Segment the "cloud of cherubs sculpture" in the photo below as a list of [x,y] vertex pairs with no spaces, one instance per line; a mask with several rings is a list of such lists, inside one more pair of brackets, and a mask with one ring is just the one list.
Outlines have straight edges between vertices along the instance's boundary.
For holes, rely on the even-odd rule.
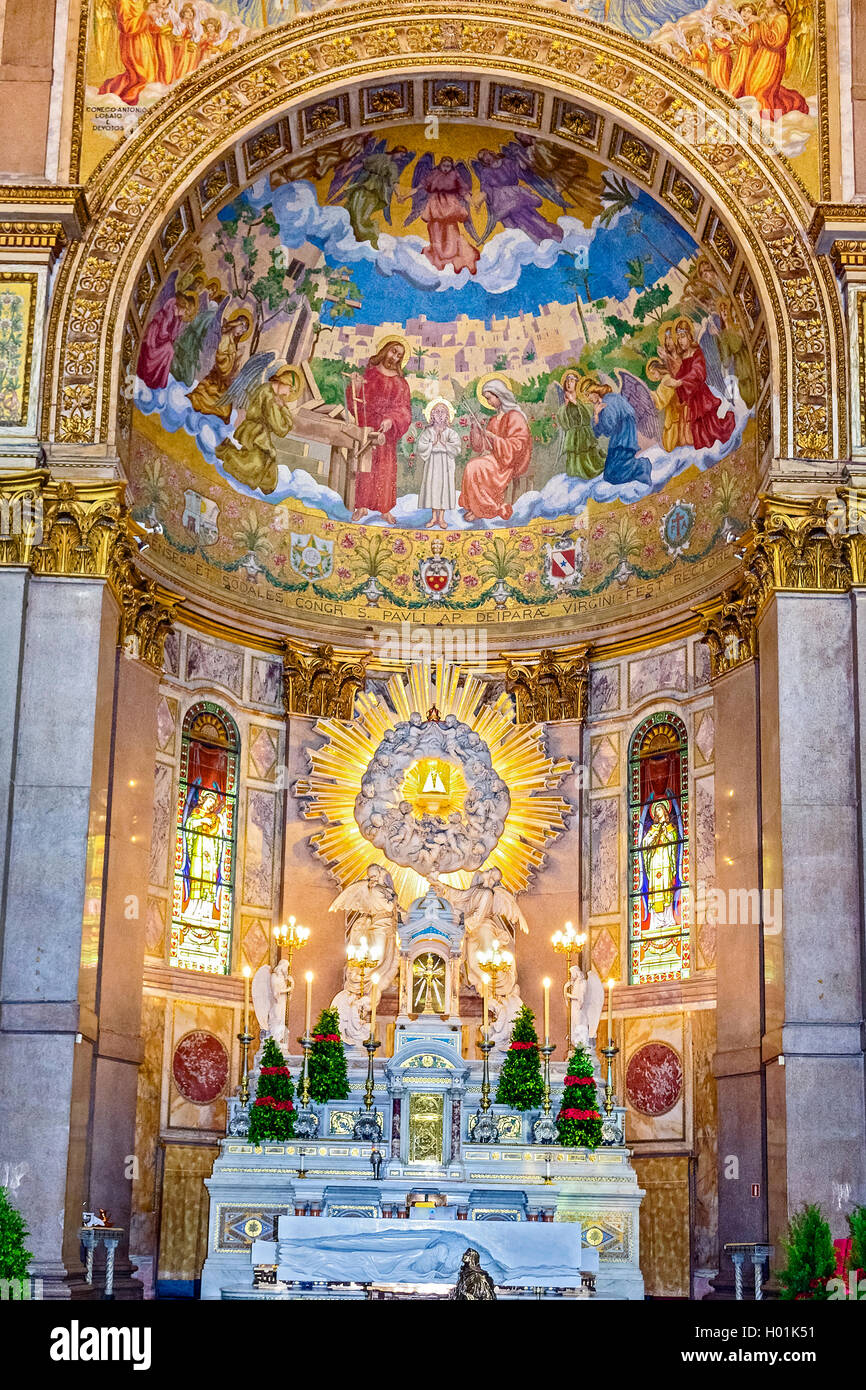
[[[440,720],[425,720],[415,711],[408,721],[402,721],[385,733],[368,766],[355,805],[355,817],[362,834],[395,864],[414,868],[425,877],[481,866],[502,835],[511,801],[506,784],[493,768],[490,752],[480,735],[450,713]],[[451,794],[451,768],[459,768],[467,785],[461,809],[447,810],[444,815],[418,810],[403,792],[405,774],[421,764],[420,793],[432,802]]]
[[370,694],[359,695],[352,723],[320,718],[315,728],[326,740],[321,748],[309,751],[310,777],[297,782],[296,794],[306,799],[305,816],[326,820],[326,827],[311,838],[313,846],[344,886],[362,878],[370,862],[386,863],[403,906],[425,893],[430,878],[446,876],[457,887],[469,887],[474,869],[498,867],[505,887],[515,893],[526,887],[534,870],[543,864],[546,844],[562,830],[571,807],[556,791],[572,763],[549,758],[541,725],[516,725],[512,700],[505,694],[486,704],[484,683],[453,666],[421,664],[389,679],[386,701]]

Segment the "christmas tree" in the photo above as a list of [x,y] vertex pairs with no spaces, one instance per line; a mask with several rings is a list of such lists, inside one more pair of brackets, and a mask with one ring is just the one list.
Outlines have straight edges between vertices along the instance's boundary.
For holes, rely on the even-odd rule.
[[507,1054],[501,1068],[495,1099],[497,1103],[504,1104],[518,1110],[526,1110],[540,1105],[544,1095],[544,1085],[541,1071],[538,1040],[533,1012],[525,1004],[516,1017]]
[[569,1062],[560,1110],[557,1116],[557,1126],[560,1144],[567,1147],[596,1148],[602,1141],[602,1118],[600,1113],[591,1057],[587,1049],[579,1044],[575,1049]]
[[323,1009],[313,1032],[313,1042],[309,1057],[309,1087],[312,1100],[321,1103],[336,1099],[346,1099],[349,1095],[346,1060],[343,1042],[339,1030],[339,1012],[334,1009]]
[[292,1098],[295,1090],[284,1058],[274,1039],[270,1038],[265,1043],[255,1101],[250,1108],[249,1143],[259,1144],[263,1141],[283,1141],[294,1137],[294,1109]]
[[29,1233],[22,1217],[18,1210],[9,1203],[5,1187],[0,1186],[0,1281],[14,1281],[18,1283],[23,1297],[28,1264],[32,1257],[31,1253],[25,1247],[24,1243]]
[[778,1273],[778,1279],[783,1288],[782,1298],[788,1300],[827,1300],[826,1281],[835,1274],[836,1256],[829,1225],[817,1205],[808,1204],[791,1219],[784,1248],[787,1259],[786,1267]]

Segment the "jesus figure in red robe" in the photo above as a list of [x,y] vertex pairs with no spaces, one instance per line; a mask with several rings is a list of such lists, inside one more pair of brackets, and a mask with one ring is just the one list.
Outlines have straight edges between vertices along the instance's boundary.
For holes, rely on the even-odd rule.
[[347,405],[357,423],[379,433],[380,440],[373,448],[368,472],[362,467],[356,475],[352,521],[361,521],[371,512],[380,512],[386,522],[395,523],[393,509],[396,504],[397,456],[397,443],[409,429],[412,417],[410,388],[403,373],[404,345],[397,340],[386,340],[367,364],[361,385],[351,378],[347,391]]

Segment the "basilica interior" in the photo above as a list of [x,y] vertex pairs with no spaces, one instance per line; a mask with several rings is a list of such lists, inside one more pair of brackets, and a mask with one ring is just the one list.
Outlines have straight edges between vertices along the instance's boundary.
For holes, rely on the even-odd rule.
[[[46,1299],[97,1299],[107,1255],[118,1300],[227,1298],[433,1294],[467,1245],[509,1296],[731,1301],[756,1269],[771,1294],[789,1220],[815,1202],[839,1239],[866,1198],[864,847],[860,670],[866,631],[866,21],[862,0],[393,0],[389,8],[331,0],[8,0],[0,9],[0,823],[0,1184],[27,1224],[31,1272]],[[316,1043],[347,1059],[344,1089],[310,1089]],[[535,1068],[531,1100],[505,1083],[528,1057]],[[272,1096],[290,1077],[293,1105]]]

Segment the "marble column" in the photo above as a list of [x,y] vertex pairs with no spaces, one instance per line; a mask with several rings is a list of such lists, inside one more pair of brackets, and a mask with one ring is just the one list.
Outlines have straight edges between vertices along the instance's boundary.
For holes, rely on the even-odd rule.
[[89,1201],[110,1211],[114,1223],[125,1230],[115,1264],[115,1298],[142,1298],[142,1284],[132,1276],[128,1255],[135,1145],[135,1126],[138,1068],[143,1056],[140,1036],[147,891],[154,795],[154,775],[159,674],[144,662],[119,654],[116,665],[115,707],[105,872],[104,907],[98,981],[99,1026],[93,1077],[92,1129],[87,1186]]
[[711,907],[716,916],[717,1046],[714,1062],[718,1102],[718,1212],[719,1274],[712,1281],[715,1297],[734,1298],[734,1270],[723,1246],[729,1242],[766,1240],[767,1197],[761,1044],[763,1004],[761,914],[759,691],[757,662],[751,661],[732,667],[714,681],[716,862],[715,891]]
[[804,1202],[818,1202],[830,1221],[834,1237],[846,1234],[845,1214],[851,1203],[866,1201],[866,1124],[864,1120],[862,839],[858,671],[862,662],[859,596],[781,592],[770,601],[759,624],[763,888],[766,895],[781,893],[781,927],[777,910],[764,923],[764,1035],[769,1197],[769,1239],[779,1253],[788,1217]]
[[29,576],[12,569],[2,574],[4,654],[2,688],[4,732],[0,750],[5,785],[0,799],[7,822],[0,869],[4,921],[0,973],[0,1168],[9,1163],[18,1181],[11,1196],[29,1225],[32,1274],[42,1278],[45,1298],[90,1292],[82,1287],[77,1232],[86,1191],[92,1077],[97,1035],[97,979],[118,613],[117,604],[102,580]]

